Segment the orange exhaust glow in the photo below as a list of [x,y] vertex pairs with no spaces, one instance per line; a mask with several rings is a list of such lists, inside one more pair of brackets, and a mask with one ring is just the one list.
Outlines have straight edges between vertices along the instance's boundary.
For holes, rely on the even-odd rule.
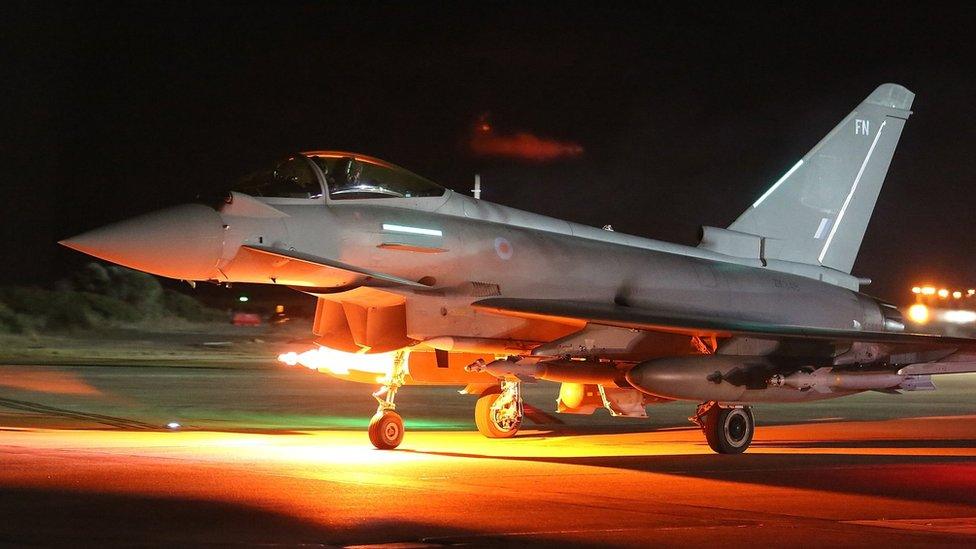
[[392,369],[395,352],[370,354],[360,353],[350,353],[324,347],[320,347],[300,353],[292,352],[283,353],[277,357],[279,361],[289,366],[300,365],[310,369],[339,376],[347,376],[353,371],[388,376]]
[[0,388],[6,388],[18,390],[67,395],[102,395],[101,391],[87,383],[72,373],[40,370],[35,370],[29,367],[4,367],[0,372]]

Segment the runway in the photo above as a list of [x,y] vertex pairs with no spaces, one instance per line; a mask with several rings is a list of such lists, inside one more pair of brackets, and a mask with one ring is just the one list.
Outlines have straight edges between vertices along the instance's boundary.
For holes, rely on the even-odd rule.
[[11,429],[0,432],[0,491],[0,542],[11,544],[220,544],[340,546],[393,543],[395,547],[512,544],[595,546],[754,546],[764,544],[796,546],[958,546],[973,543],[976,524],[976,417],[773,426],[760,430],[755,446],[744,456],[713,456],[694,430],[552,436],[538,430],[508,441],[487,440],[472,432],[411,432],[400,450],[387,452],[370,449],[362,432],[328,431],[270,434],[245,433]]
[[[271,367],[219,368],[133,366],[0,366],[0,545],[272,545],[426,547],[502,545],[647,546],[961,546],[976,543],[976,377],[951,375],[940,382],[940,391],[923,395],[866,395],[811,405],[759,407],[756,441],[745,456],[714,456],[685,418],[694,406],[674,404],[648,408],[648,420],[620,422],[603,414],[587,417],[559,416],[562,423],[531,426],[512,440],[486,440],[472,430],[470,415],[473,401],[448,389],[405,388],[400,403],[409,431],[398,451],[373,451],[363,429],[373,406],[366,386],[344,383],[312,372]],[[527,389],[528,402],[550,412],[555,385],[539,384]],[[183,423],[181,430],[169,432],[161,427],[174,417]]]

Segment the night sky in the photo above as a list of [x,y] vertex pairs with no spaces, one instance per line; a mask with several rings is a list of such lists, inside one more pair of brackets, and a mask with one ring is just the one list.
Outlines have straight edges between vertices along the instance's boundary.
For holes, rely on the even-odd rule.
[[[399,164],[456,190],[468,191],[475,172],[482,173],[485,199],[544,214],[664,240],[695,245],[698,225],[726,226],[881,82],[898,82],[918,94],[853,273],[875,279],[866,292],[902,303],[912,283],[929,281],[964,288],[976,285],[974,186],[976,182],[976,19],[971,8],[891,3],[719,10],[707,7],[679,12],[661,5],[636,11],[597,4],[508,4],[218,3],[31,3],[0,6],[0,66],[4,67],[0,135],[4,253],[0,283],[50,283],[87,259],[55,245],[56,240],[110,222],[232,186],[237,178],[296,150],[335,149],[360,151]],[[582,151],[549,162],[476,156],[468,141],[476,125],[487,120],[498,135],[528,134]]]

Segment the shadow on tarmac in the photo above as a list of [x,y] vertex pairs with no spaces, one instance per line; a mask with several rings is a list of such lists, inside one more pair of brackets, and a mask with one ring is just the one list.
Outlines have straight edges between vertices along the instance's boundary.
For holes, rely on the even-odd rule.
[[[976,458],[965,456],[904,455],[828,453],[802,453],[721,455],[713,454],[562,457],[525,457],[425,451],[404,449],[399,451],[458,458],[503,460],[599,467],[696,478],[799,489],[806,489],[934,502],[976,505]],[[958,440],[945,447],[971,447],[973,441]],[[829,447],[833,444],[803,443],[805,448]]]
[[[384,521],[369,520],[353,525],[326,526],[330,517],[304,519],[250,505],[182,497],[168,497],[97,492],[3,487],[0,491],[0,515],[6,517],[0,525],[0,545],[7,546],[193,546],[291,546],[340,547],[349,545],[394,543],[406,546],[438,546],[471,545],[501,547],[525,546],[525,540],[516,536],[493,535],[447,526],[397,518]],[[541,546],[558,545],[585,548],[601,546],[533,535],[531,545]]]

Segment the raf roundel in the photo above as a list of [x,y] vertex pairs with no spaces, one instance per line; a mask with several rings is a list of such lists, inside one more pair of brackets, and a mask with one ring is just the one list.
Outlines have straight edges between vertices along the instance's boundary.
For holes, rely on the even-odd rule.
[[512,257],[514,250],[511,244],[506,238],[499,237],[494,240],[494,248],[497,254],[501,259],[506,260],[510,259]]

